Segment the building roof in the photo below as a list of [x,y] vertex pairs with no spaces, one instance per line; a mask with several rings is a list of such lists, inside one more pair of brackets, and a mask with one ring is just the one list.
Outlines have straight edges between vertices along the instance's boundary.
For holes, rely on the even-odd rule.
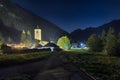
[[59,48],[56,44],[52,43],[49,43],[44,46],[46,47],[55,47]]

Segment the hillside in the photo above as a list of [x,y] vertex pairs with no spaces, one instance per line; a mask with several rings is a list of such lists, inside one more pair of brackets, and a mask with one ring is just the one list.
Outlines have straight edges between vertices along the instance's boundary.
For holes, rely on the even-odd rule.
[[107,32],[109,28],[110,27],[114,28],[114,29],[116,33],[120,32],[120,20],[114,20],[110,22],[96,28],[91,27],[84,29],[86,30],[77,29],[70,33],[70,35],[74,42],[75,41],[87,41],[87,40],[90,35],[95,33],[96,34],[101,35],[102,30],[105,30]]
[[13,41],[18,42],[20,41],[20,38],[22,30],[24,29],[25,31],[30,30],[31,34],[32,34],[32,38],[34,38],[34,32],[33,32],[35,28],[37,25],[41,28],[42,32],[42,40],[44,40],[51,41],[51,40],[56,42],[59,37],[63,35],[67,35],[69,34],[65,31],[59,28],[59,27],[52,23],[44,19],[39,16],[38,16],[27,10],[21,7],[17,4],[13,3],[9,0],[0,0],[0,34],[4,40],[4,41],[8,41],[7,40],[9,37],[13,39]]

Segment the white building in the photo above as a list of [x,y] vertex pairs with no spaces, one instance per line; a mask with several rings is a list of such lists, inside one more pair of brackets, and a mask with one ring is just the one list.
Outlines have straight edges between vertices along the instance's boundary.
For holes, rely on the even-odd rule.
[[43,41],[42,38],[42,31],[38,26],[37,24],[37,28],[34,29],[34,39],[39,41],[39,45],[40,43],[43,47],[44,46],[49,42],[47,41]]
[[37,26],[36,30],[35,28],[34,31],[34,36],[35,40],[41,40],[39,41],[43,40],[41,38],[41,29]]

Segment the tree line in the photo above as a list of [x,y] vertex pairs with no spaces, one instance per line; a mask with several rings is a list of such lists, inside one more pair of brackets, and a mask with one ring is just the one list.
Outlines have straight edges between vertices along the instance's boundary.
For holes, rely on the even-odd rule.
[[101,52],[109,55],[113,55],[120,56],[120,33],[116,34],[115,35],[115,31],[111,26],[106,34],[106,32],[107,31],[103,30],[101,35],[99,36],[96,34],[92,34],[88,39],[87,46],[88,46],[90,51],[93,52]]

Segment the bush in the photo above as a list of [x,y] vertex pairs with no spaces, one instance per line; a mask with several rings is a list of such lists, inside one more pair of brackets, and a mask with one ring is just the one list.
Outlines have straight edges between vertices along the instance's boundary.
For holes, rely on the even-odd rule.
[[57,44],[60,48],[67,50],[70,49],[70,39],[66,36],[62,36],[64,37],[59,38]]

